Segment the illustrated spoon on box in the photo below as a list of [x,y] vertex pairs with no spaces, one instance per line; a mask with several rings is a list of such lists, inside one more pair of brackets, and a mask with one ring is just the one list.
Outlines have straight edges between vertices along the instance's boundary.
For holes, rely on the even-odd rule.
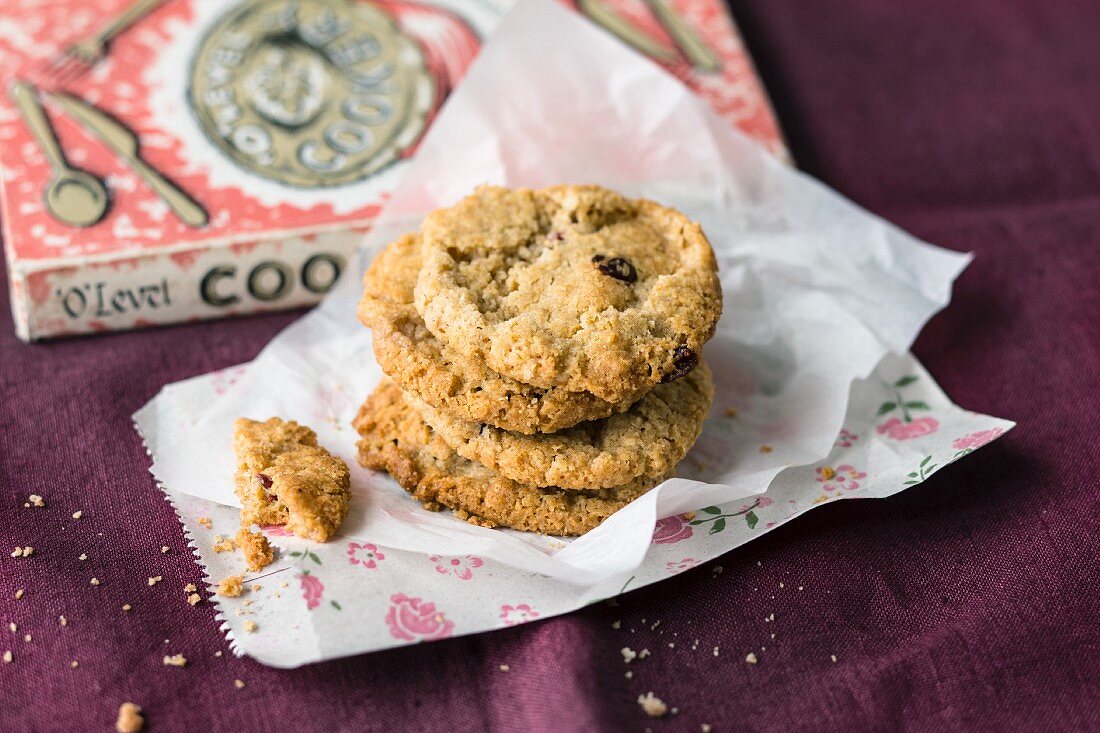
[[132,171],[145,181],[185,224],[192,227],[203,227],[208,221],[207,213],[195,200],[140,157],[137,135],[122,123],[107,113],[72,95],[60,92],[48,92],[47,95],[98,137],[122,159]]

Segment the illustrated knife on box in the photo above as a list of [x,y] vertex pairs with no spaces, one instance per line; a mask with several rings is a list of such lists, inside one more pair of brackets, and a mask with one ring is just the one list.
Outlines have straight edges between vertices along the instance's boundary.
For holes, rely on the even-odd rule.
[[139,154],[138,136],[122,123],[107,113],[78,98],[66,93],[56,92],[49,95],[84,126],[95,134],[123,160],[134,173],[144,180],[184,223],[192,227],[203,227],[208,221],[207,212],[190,196],[143,160]]

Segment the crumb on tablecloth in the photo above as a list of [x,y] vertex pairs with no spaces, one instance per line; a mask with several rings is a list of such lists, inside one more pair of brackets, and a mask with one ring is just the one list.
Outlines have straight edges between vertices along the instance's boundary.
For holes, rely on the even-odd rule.
[[152,576],[147,579],[147,586],[153,586],[163,580],[163,576]]
[[625,663],[629,663],[637,658],[637,653],[629,647],[625,647],[620,650],[623,657]]
[[131,604],[127,603],[122,606],[122,610],[125,612],[129,612],[132,608]]
[[59,625],[65,628],[68,624],[68,621],[66,617],[67,616],[61,615],[58,618]]
[[31,494],[28,498],[28,504],[37,508],[45,508],[45,502],[42,496],[35,494]]
[[240,597],[244,591],[242,575],[235,575],[224,578],[218,583],[217,594],[226,597]]
[[245,687],[245,683],[243,680],[239,679],[235,679],[234,682],[234,686],[238,689],[242,689]]
[[645,713],[651,717],[663,717],[668,711],[668,706],[661,699],[657,697],[651,691],[638,697],[638,703],[642,708]]
[[193,583],[187,583],[183,589],[185,593],[193,593],[197,591],[197,586]]
[[145,722],[140,707],[131,702],[123,702],[119,708],[117,720],[115,726],[117,733],[139,733],[143,728]]
[[249,619],[244,622],[244,630],[250,633],[254,633],[258,629],[258,625],[253,621]]
[[96,586],[100,585],[101,583],[98,578],[94,577],[92,577],[89,581],[91,585]]
[[194,606],[201,602],[201,596],[197,593],[192,593],[187,596],[187,601],[189,605]]
[[72,519],[77,520],[81,519],[83,515],[83,511],[82,510],[78,510],[72,514]]
[[236,536],[236,543],[243,555],[246,564],[251,571],[258,571],[272,562],[274,558],[274,551],[267,538],[261,532],[253,532],[247,527],[241,527]]
[[187,660],[183,654],[175,654],[173,655],[165,655],[163,658],[163,665],[166,666],[185,667],[187,664]]
[[11,650],[7,650],[3,653],[2,658],[4,663],[11,663],[13,660],[13,654]]
[[750,664],[758,664],[758,659],[754,653],[751,652],[746,655],[745,661]]

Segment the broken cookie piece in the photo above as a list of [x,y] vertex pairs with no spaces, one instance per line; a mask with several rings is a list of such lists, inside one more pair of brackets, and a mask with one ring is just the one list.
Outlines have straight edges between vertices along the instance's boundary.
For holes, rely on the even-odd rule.
[[243,575],[235,575],[224,578],[219,581],[216,593],[223,597],[238,597],[242,595],[243,591]]
[[241,527],[236,536],[236,545],[241,551],[248,568],[253,572],[258,571],[272,562],[274,558],[274,551],[267,538],[261,533],[252,531],[247,527]]
[[271,418],[263,422],[241,418],[235,422],[234,447],[238,462],[235,491],[242,504],[241,517],[242,526],[275,524],[284,525],[297,536],[323,542],[332,537],[348,512],[350,501],[350,475],[346,464],[318,445],[314,431],[293,421]]

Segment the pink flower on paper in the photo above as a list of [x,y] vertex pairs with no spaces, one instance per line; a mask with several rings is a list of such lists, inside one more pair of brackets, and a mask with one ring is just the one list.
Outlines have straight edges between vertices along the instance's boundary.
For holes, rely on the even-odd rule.
[[505,625],[510,626],[528,622],[539,617],[540,614],[527,604],[519,604],[515,606],[505,604],[501,606],[500,618],[502,619]]
[[952,445],[957,450],[973,450],[981,447],[1001,436],[1004,431],[1000,428],[993,428],[991,429],[974,432],[956,439]]
[[692,558],[686,558],[679,561],[671,561],[666,563],[666,567],[669,573],[674,574],[690,569],[700,564],[702,561]]
[[938,421],[931,417],[923,417],[915,419],[910,422],[905,422],[895,417],[876,427],[878,434],[884,434],[894,440],[907,440],[930,435],[936,432],[939,426]]
[[443,613],[437,611],[434,603],[423,602],[420,598],[407,596],[401,592],[391,596],[391,605],[384,620],[395,638],[411,642],[442,639],[453,635],[454,622],[447,619]]
[[683,515],[674,515],[657,520],[652,539],[653,544],[672,544],[692,537],[693,529]]
[[290,537],[294,535],[285,525],[262,525],[260,528],[263,533],[269,536],[278,537]]
[[860,487],[860,481],[866,478],[867,474],[850,465],[844,464],[834,468],[830,466],[823,466],[816,469],[817,476],[816,481],[823,484],[823,488],[826,492],[839,491],[854,491]]
[[838,447],[849,448],[853,446],[855,442],[859,440],[859,435],[857,434],[842,428],[835,441],[834,447]]
[[772,499],[766,496],[762,496],[757,499],[756,504],[758,508],[763,508],[772,505],[773,501]]
[[366,569],[376,569],[378,562],[385,560],[385,555],[379,551],[376,545],[369,543],[359,544],[354,542],[350,542],[347,548],[347,552],[349,559],[349,563],[355,565],[361,565]]
[[221,395],[225,394],[238,380],[246,371],[245,366],[237,366],[224,369],[214,373],[213,378],[213,384],[216,394]]
[[474,556],[454,557],[434,555],[430,557],[430,561],[436,563],[435,570],[442,575],[453,574],[463,580],[470,580],[473,576],[473,570],[482,566],[484,562],[481,558]]
[[306,603],[309,610],[316,608],[321,602],[324,587],[320,580],[314,575],[307,573],[303,573],[298,576]]

